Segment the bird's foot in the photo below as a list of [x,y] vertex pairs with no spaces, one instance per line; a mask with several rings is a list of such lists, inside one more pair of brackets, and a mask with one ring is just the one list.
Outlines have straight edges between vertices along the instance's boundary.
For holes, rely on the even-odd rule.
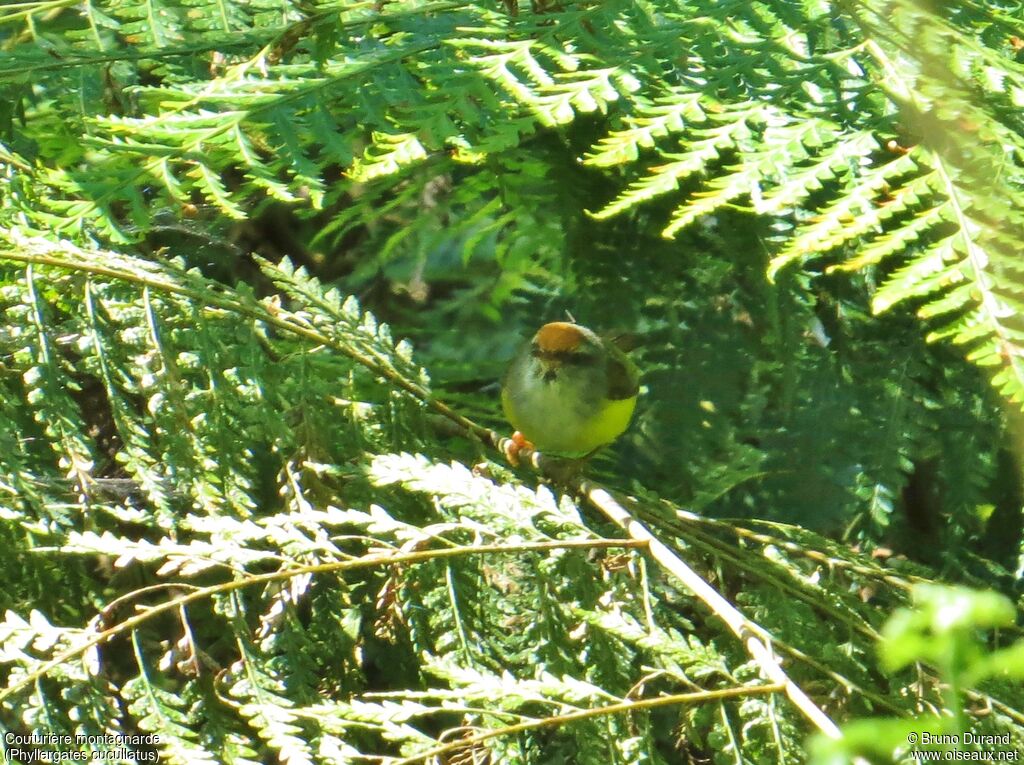
[[520,431],[515,431],[511,437],[505,441],[503,450],[508,461],[513,467],[518,467],[520,463],[519,457],[521,450],[526,449],[532,451],[536,448]]

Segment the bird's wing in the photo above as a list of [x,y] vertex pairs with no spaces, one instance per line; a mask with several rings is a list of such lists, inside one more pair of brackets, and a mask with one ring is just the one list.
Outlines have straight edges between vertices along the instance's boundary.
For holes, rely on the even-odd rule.
[[613,400],[622,400],[635,397],[639,389],[639,373],[635,365],[620,351],[609,343],[605,343],[608,351],[608,360],[606,370],[608,382],[608,397]]

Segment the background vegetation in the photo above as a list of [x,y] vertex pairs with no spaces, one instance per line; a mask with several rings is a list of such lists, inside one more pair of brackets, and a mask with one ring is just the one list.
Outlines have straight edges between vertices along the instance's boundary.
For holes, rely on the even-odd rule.
[[[1024,702],[1017,608],[1022,562],[1024,142],[1024,13],[1018,2],[578,0],[533,3],[297,0],[19,0],[0,7],[0,571],[5,619],[0,625],[0,728],[13,733],[158,733],[164,762],[731,763],[909,761],[908,731],[1009,734],[1006,752],[1024,747]],[[710,608],[579,497],[504,466],[486,428],[503,431],[496,382],[521,338],[567,313],[596,330],[634,333],[645,387],[632,430],[588,468],[745,616],[800,690],[845,732],[814,723]]]

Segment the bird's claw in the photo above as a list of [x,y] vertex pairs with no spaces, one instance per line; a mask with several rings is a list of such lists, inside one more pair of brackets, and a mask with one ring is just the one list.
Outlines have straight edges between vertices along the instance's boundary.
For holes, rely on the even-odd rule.
[[524,449],[532,451],[536,448],[520,431],[515,431],[510,438],[506,440],[504,445],[503,450],[508,461],[513,467],[518,467],[520,463],[519,454]]

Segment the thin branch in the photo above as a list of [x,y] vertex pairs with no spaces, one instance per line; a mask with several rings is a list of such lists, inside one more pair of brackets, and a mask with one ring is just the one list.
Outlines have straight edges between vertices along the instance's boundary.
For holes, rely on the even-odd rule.
[[[832,556],[819,550],[811,549],[783,538],[761,532],[718,519],[701,516],[695,513],[677,508],[667,502],[663,503],[682,521],[690,524],[707,526],[762,545],[777,547],[797,556],[803,557],[832,569],[846,570],[868,578],[877,579],[902,590],[909,591],[914,583],[926,581],[923,577],[907,574],[898,575],[878,565],[867,565]],[[760,519],[753,519],[752,523],[768,523]],[[772,524],[778,526],[783,524]]]
[[397,760],[384,759],[390,765],[411,765],[449,752],[474,746],[489,739],[549,727],[555,727],[596,717],[680,704],[695,704],[751,696],[778,693],[784,689],[781,683],[768,684],[671,695],[636,701],[630,701],[554,716],[493,730],[436,747],[413,756]]
[[610,520],[626,532],[632,539],[647,542],[649,554],[670,573],[681,582],[716,615],[723,620],[768,678],[781,686],[792,703],[817,729],[830,738],[839,738],[841,734],[837,726],[784,671],[773,651],[770,637],[763,628],[748,619],[725,598],[627,511],[606,489],[591,481],[579,480],[572,486]]

